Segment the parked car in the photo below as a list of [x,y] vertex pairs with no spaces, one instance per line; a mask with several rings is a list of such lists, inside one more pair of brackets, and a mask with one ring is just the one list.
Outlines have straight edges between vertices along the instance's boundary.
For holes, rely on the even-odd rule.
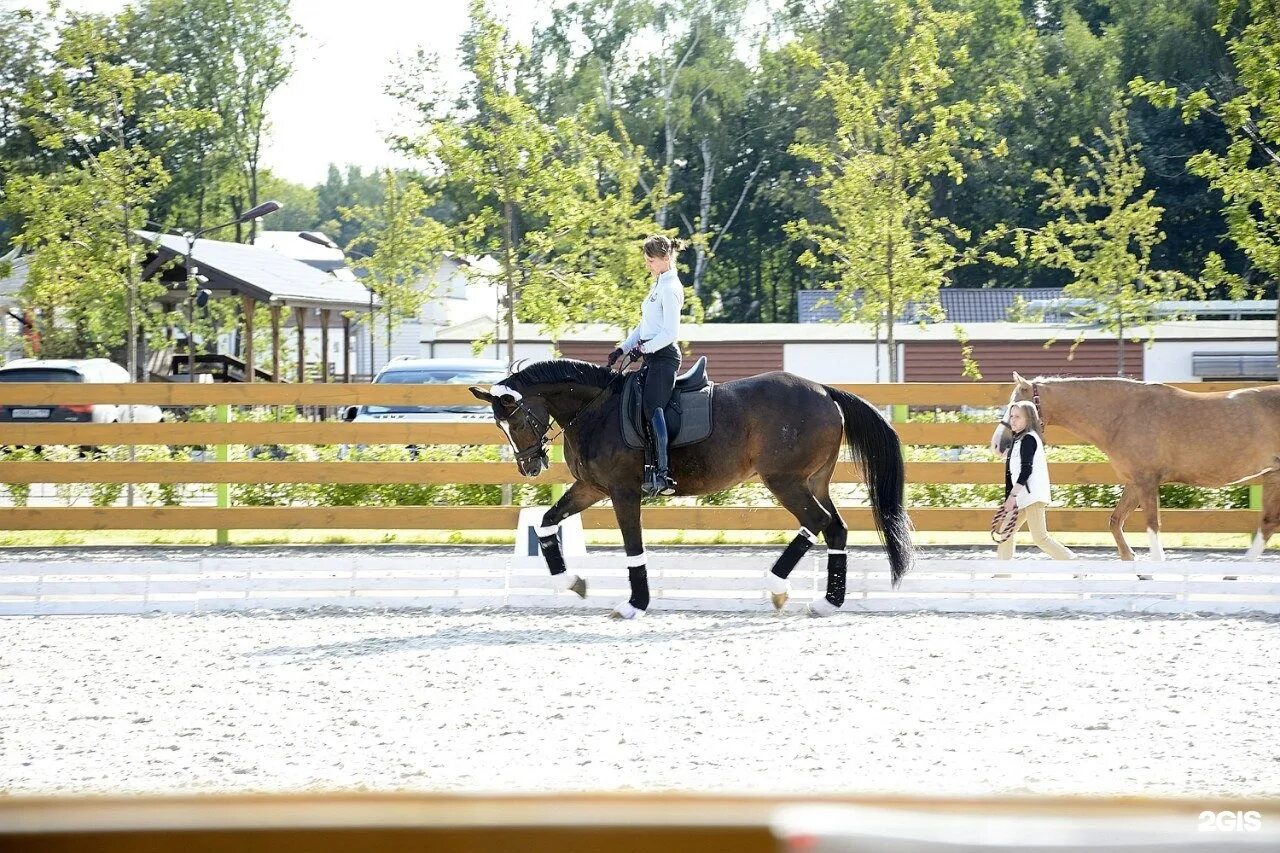
[[[472,358],[438,359],[403,356],[393,360],[374,376],[373,384],[432,384],[487,385],[498,383],[509,374],[506,361]],[[391,422],[436,423],[484,422],[492,420],[492,407],[482,404],[458,404],[422,406],[400,405],[367,405],[347,407],[342,414],[345,421],[357,423],[384,423]],[[410,444],[407,448],[411,459],[418,459],[418,447]],[[341,459],[347,457],[348,447],[344,446],[339,451]]]
[[[501,360],[472,358],[440,359],[411,357],[405,356],[393,360],[374,376],[373,384],[430,384],[489,385],[498,383],[509,374],[507,363]],[[486,405],[457,404],[422,406],[400,405],[365,405],[348,407],[343,414],[343,420],[358,423],[406,422],[427,423],[487,421],[491,419],[491,408]]]
[[[123,405],[96,403],[79,404],[31,405],[16,404],[0,406],[0,423],[114,423],[118,422],[157,423],[162,419],[159,406],[141,404]],[[131,379],[126,369],[106,359],[34,359],[24,358],[10,361],[0,367],[0,383],[127,383]]]

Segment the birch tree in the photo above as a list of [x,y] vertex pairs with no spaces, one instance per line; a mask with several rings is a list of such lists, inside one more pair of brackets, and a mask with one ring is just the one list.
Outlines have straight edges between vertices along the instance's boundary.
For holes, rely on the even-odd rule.
[[946,102],[943,95],[953,82],[947,63],[964,62],[964,49],[947,44],[966,19],[961,13],[935,11],[927,0],[891,0],[884,10],[890,48],[879,66],[854,71],[839,61],[824,62],[814,51],[801,47],[801,56],[824,73],[817,94],[834,116],[834,137],[822,138],[803,128],[791,152],[817,166],[808,181],[826,215],[822,220],[803,218],[787,223],[787,234],[806,245],[800,263],[826,271],[833,278],[834,301],[843,318],[885,327],[891,382],[899,378],[895,329],[909,304],[922,316],[943,319],[938,294],[953,270],[977,256],[968,231],[932,211],[938,185],[964,181],[966,162],[982,156],[1002,156],[1005,144],[982,129],[991,106],[965,100]]

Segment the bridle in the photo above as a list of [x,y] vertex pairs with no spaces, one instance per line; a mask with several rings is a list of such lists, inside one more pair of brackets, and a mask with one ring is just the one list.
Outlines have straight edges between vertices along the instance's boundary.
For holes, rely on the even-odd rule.
[[[1047,424],[1047,421],[1041,403],[1038,383],[1032,383],[1032,401],[1035,406],[1041,422]],[[997,423],[1013,433],[1013,429],[1008,420],[1008,413],[1009,407],[1006,407],[1006,416]]]
[[627,360],[619,370],[613,371],[614,375],[610,380],[599,392],[553,435],[547,436],[551,423],[550,418],[543,423],[527,406],[522,398],[514,401],[515,408],[524,415],[526,427],[540,437],[537,442],[522,450],[517,448],[514,455],[517,462],[526,463],[536,457],[547,455],[547,446],[566,431],[611,388],[615,379],[623,374],[634,358],[628,354]]

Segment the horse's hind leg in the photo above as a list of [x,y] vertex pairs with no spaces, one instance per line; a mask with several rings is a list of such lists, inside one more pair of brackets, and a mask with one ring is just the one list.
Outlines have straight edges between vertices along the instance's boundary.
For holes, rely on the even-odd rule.
[[1110,529],[1116,542],[1121,560],[1130,561],[1134,560],[1134,553],[1128,544],[1124,534],[1123,527],[1130,514],[1139,506],[1139,490],[1134,484],[1125,484],[1122,494],[1109,519]]
[[[824,600],[834,610],[842,607],[846,594],[847,570],[847,527],[830,496],[829,485],[834,468],[835,461],[809,479],[809,483],[815,495],[831,517],[827,527],[822,531],[827,550],[827,585]],[[814,602],[810,609],[814,612],[827,609],[821,604]]]
[[776,609],[781,609],[786,602],[790,589],[788,579],[791,572],[813,545],[819,532],[825,532],[830,522],[831,514],[814,494],[806,480],[796,475],[771,475],[762,477],[766,486],[783,506],[797,518],[801,526],[799,531],[766,575],[766,588]]
[[1259,560],[1270,538],[1280,527],[1280,471],[1273,471],[1262,478],[1262,495],[1263,507],[1258,529],[1250,546],[1243,558],[1249,561]]

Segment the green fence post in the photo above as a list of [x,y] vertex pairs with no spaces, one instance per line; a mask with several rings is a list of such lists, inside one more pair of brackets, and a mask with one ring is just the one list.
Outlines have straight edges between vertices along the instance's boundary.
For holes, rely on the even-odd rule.
[[1254,485],[1249,487],[1249,509],[1254,510],[1261,511],[1263,507],[1262,494],[1262,485]]
[[[566,486],[562,483],[557,483],[551,486],[551,502],[553,506],[566,492]],[[554,444],[550,449],[549,457],[552,462],[564,462],[564,453],[563,446],[559,444]]]
[[[216,488],[216,507],[221,508],[228,508],[230,504],[230,483],[217,483]],[[230,404],[218,404],[216,408],[216,422],[223,424],[230,423]],[[215,445],[215,462],[229,462],[229,446],[224,444]],[[217,529],[215,543],[221,545],[229,545],[229,532],[225,529]]]
[[895,404],[891,406],[891,421],[894,423],[905,423],[908,419],[908,404]]

